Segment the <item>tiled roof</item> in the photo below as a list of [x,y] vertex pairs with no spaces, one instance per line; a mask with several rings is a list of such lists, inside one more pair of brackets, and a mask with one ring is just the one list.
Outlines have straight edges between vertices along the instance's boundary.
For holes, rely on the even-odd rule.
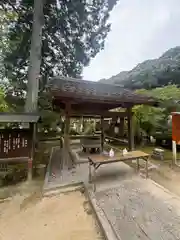
[[0,122],[3,123],[34,123],[38,122],[38,121],[40,117],[38,114],[28,113],[11,113],[1,112],[0,115]]
[[78,99],[89,100],[99,100],[117,103],[123,103],[121,102],[136,104],[147,104],[152,105],[156,104],[156,100],[154,98],[150,97],[140,94],[138,94],[134,92],[123,88],[123,87],[116,85],[107,84],[105,83],[88,81],[76,79],[63,77],[55,77],[50,80],[47,86],[47,88],[51,93],[54,98],[65,97],[69,97],[73,99]]

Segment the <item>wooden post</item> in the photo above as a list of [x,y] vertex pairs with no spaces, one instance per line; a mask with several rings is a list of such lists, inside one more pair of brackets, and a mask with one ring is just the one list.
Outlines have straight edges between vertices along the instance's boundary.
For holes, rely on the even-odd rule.
[[82,117],[82,132],[84,132],[85,128],[85,119],[86,118]]
[[70,151],[70,141],[69,137],[70,123],[70,112],[71,106],[69,102],[66,103],[65,114],[65,122],[64,135],[64,139],[63,156],[63,167],[66,167],[71,168],[72,166],[69,153]]
[[124,118],[121,117],[120,119],[119,128],[119,136],[123,137],[124,135]]
[[134,136],[133,125],[133,121],[132,108],[130,107],[131,108],[127,108],[128,122],[128,143],[129,151],[130,151],[134,150]]
[[104,149],[104,118],[105,117],[101,116],[101,151],[105,150]]
[[33,163],[35,148],[36,136],[37,132],[36,129],[37,131],[36,127],[37,127],[35,123],[29,123],[29,127],[31,131],[32,135],[32,140],[31,151],[30,156],[28,162],[28,181],[31,181],[32,180],[33,170],[32,172]]
[[83,132],[84,128],[83,123],[84,119],[83,116],[82,116],[79,121],[79,134]]
[[177,165],[177,148],[176,141],[172,141],[172,145],[173,155],[172,167],[174,165]]

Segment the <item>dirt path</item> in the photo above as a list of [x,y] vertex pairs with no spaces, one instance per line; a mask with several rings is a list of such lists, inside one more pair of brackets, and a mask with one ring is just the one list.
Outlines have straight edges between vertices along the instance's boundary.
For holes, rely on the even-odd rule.
[[70,193],[61,195],[48,198],[38,199],[36,203],[29,199],[32,203],[30,204],[20,196],[19,197],[15,197],[12,201],[0,204],[0,240],[10,240],[14,239],[23,240],[30,240],[34,239],[43,240],[47,240],[51,239],[56,240],[71,240],[69,239],[78,240],[97,240],[102,238],[94,219],[91,213],[87,202],[84,196],[79,192],[72,192]]

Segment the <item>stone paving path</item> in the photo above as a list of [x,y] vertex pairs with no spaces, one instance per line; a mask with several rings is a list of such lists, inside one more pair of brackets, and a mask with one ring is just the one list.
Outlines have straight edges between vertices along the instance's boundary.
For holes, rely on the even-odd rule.
[[122,240],[162,240],[173,240],[180,239],[180,201],[174,196],[164,190],[156,185],[150,180],[146,180],[139,178],[134,179],[125,180],[120,183],[118,187],[112,188],[97,192],[95,195],[97,201],[99,205],[103,210],[108,220],[111,224],[115,231],[117,236]]

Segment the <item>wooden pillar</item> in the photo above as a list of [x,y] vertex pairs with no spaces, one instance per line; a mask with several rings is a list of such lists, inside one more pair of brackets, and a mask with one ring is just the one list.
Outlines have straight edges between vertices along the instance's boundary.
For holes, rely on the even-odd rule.
[[30,156],[28,162],[28,181],[31,181],[33,176],[31,175],[33,175],[32,166],[33,168],[33,163],[35,148],[36,137],[37,133],[37,125],[34,123],[29,123],[29,127],[32,135],[32,140],[31,149]]
[[134,136],[133,125],[133,121],[132,108],[130,107],[131,108],[127,108],[128,122],[128,145],[129,151],[135,150],[134,149]]
[[104,149],[104,118],[105,117],[101,116],[101,151],[105,150]]
[[120,118],[119,129],[119,136],[123,137],[124,135],[124,118],[122,117]]
[[82,133],[84,129],[84,124],[83,126],[84,122],[83,124],[84,120],[83,115],[79,120],[79,133]]
[[82,132],[84,132],[85,128],[85,119],[86,118],[82,117]]
[[69,136],[70,124],[70,114],[71,106],[69,102],[66,102],[65,115],[65,122],[64,135],[64,139],[63,156],[63,167],[67,167],[70,168],[72,164],[71,164],[69,152],[70,152],[70,140]]

